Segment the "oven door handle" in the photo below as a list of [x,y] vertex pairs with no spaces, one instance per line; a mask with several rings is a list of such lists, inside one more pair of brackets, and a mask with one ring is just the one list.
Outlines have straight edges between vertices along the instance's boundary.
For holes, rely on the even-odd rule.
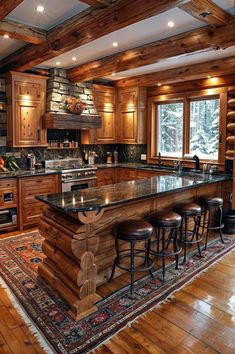
[[97,179],[97,177],[87,177],[89,178],[79,179],[67,180],[63,180],[62,183],[66,183],[77,182],[84,182],[92,180]]

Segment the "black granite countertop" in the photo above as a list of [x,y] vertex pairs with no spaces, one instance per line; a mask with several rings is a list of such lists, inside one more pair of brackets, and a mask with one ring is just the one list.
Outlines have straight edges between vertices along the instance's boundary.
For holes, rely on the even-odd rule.
[[21,170],[15,171],[4,173],[6,172],[0,172],[0,179],[15,178],[19,178],[36,176],[52,174],[55,174],[59,172],[55,170],[45,169],[40,169],[38,170]]
[[125,182],[99,187],[85,189],[77,191],[37,196],[36,198],[59,210],[67,212],[73,212],[97,210],[120,204],[124,204],[138,200],[155,196],[192,188],[202,185],[227,180],[231,178],[230,176],[222,175],[214,175],[214,176],[203,174],[190,174],[181,176],[175,175],[158,176],[150,178]]

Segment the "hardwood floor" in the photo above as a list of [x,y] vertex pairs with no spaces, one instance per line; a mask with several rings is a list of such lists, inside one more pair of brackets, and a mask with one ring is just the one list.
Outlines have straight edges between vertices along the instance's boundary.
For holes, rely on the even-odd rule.
[[[219,353],[224,354],[235,354],[235,252],[232,252],[192,282],[176,293],[174,297],[165,304],[147,313],[140,319],[111,338],[109,342],[103,345],[95,351],[96,354],[107,353],[115,354],[138,353],[144,354],[150,353],[154,354],[163,353],[186,354],[186,353],[209,354]],[[4,290],[0,288],[0,354],[23,354],[44,353],[36,339],[30,332],[27,326],[15,310]],[[126,284],[129,280],[129,275],[125,274],[112,282],[99,288],[98,292],[100,296],[105,296],[114,290]]]

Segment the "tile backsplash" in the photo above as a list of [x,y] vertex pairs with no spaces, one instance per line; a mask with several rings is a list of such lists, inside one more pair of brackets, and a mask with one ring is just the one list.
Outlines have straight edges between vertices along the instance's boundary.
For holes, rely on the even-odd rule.
[[26,157],[28,153],[33,153],[36,157],[37,162],[40,162],[46,160],[62,158],[83,157],[83,153],[90,151],[95,151],[98,156],[95,161],[97,163],[105,163],[106,161],[107,152],[113,153],[116,148],[118,152],[118,162],[134,162],[136,163],[141,162],[140,157],[141,154],[146,154],[147,145],[136,145],[114,144],[107,144],[105,145],[79,145],[79,147],[75,149],[57,149],[35,148],[20,148],[0,147],[0,155],[6,156],[6,153],[19,153],[22,158],[17,158],[17,162],[21,168],[26,168]]

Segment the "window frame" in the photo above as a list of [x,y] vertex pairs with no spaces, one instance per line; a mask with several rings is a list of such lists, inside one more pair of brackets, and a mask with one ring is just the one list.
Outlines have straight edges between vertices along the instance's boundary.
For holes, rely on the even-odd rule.
[[147,163],[155,163],[158,158],[157,149],[158,143],[157,138],[158,134],[157,125],[157,104],[172,103],[183,102],[184,105],[183,110],[183,157],[176,158],[166,156],[162,157],[166,165],[171,165],[173,160],[186,161],[188,166],[193,166],[193,162],[184,159],[184,154],[189,153],[190,143],[190,102],[197,100],[204,100],[208,99],[219,98],[220,103],[219,122],[219,132],[220,136],[219,141],[218,160],[204,159],[200,159],[200,163],[212,163],[221,166],[223,169],[225,162],[226,132],[227,97],[227,91],[226,87],[221,87],[223,88],[208,89],[178,94],[176,93],[172,94],[155,96],[148,99],[148,142],[149,140],[147,156],[148,155]]

